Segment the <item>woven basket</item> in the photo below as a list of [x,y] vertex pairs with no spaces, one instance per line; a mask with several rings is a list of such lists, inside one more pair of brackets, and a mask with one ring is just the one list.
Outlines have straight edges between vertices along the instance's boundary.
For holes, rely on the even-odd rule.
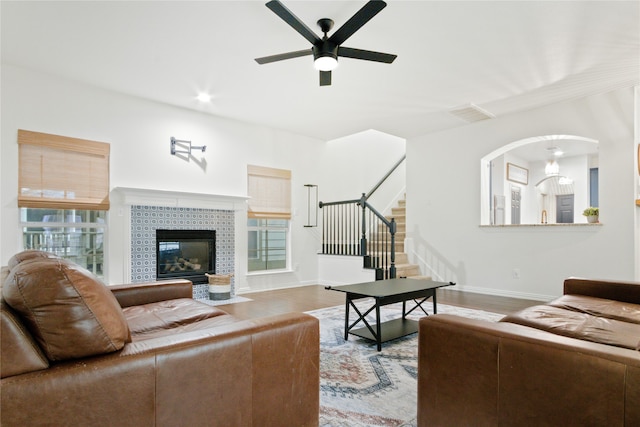
[[210,285],[228,285],[231,283],[231,279],[233,276],[233,274],[228,274],[224,275],[220,274],[210,274],[206,273],[204,274],[208,277],[208,281]]

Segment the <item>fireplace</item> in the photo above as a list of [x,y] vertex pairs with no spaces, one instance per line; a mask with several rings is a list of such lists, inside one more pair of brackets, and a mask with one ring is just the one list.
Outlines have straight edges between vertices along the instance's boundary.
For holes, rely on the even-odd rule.
[[215,230],[178,230],[156,229],[156,280],[175,278],[182,278],[190,280],[195,284],[208,283],[208,278],[204,273],[215,274],[215,246],[216,234]]

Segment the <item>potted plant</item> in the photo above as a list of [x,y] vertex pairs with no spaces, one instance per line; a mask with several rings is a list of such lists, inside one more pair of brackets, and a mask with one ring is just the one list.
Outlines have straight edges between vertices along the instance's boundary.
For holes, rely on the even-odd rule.
[[588,224],[589,223],[597,223],[599,219],[599,208],[597,207],[588,207],[583,211],[583,215],[587,217]]

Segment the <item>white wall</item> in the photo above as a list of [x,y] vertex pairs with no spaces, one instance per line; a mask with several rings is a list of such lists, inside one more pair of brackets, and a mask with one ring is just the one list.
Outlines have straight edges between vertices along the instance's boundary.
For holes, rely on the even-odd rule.
[[[359,199],[362,193],[369,193],[372,189],[392,168],[405,154],[406,143],[404,139],[373,130],[368,130],[356,134],[333,140],[327,142],[321,164],[325,171],[319,191],[321,195],[320,200],[326,202]],[[369,201],[376,209],[382,213],[390,212],[391,203],[399,197],[403,198],[406,181],[406,160],[395,171],[384,184],[380,186]]]
[[[569,275],[632,279],[635,271],[638,209],[634,205],[638,180],[635,169],[633,130],[633,91],[628,89],[458,128],[407,140],[407,232],[415,249],[414,258],[422,264],[422,272],[457,282],[468,290],[544,299],[561,293],[562,280]],[[327,143],[294,134],[155,103],[4,65],[1,71],[2,103],[0,211],[0,264],[5,264],[11,255],[22,248],[17,207],[17,128],[108,142],[111,146],[111,187],[131,187],[241,196],[246,194],[246,167],[247,163],[290,169],[293,173],[293,272],[235,279],[240,290],[262,290],[316,282],[319,276],[316,254],[320,247],[321,228],[306,228],[306,184],[319,184],[320,200],[329,201],[357,197],[352,190],[367,192],[404,153],[404,140],[371,131]],[[532,136],[552,134],[573,134],[600,140],[601,227],[524,228],[510,229],[480,227],[480,158],[509,142]],[[169,136],[192,140],[196,145],[207,144],[206,163],[187,162],[169,154]],[[238,271],[246,266],[246,230],[237,225],[236,262]],[[121,282],[122,268],[115,260],[109,267],[109,282]],[[110,238],[110,255],[122,250],[123,241],[117,235]],[[513,279],[513,269],[519,270],[520,279]],[[109,224],[118,222],[112,210]]]
[[[307,184],[319,184],[319,200],[330,201],[355,198],[372,187],[405,153],[405,140],[372,130],[328,142],[131,97],[20,68],[4,65],[1,71],[2,108],[1,155],[0,264],[4,265],[13,254],[22,249],[17,203],[17,129],[23,129],[107,142],[111,144],[111,189],[121,187],[246,197],[246,164],[253,164],[292,170],[292,272],[286,273],[246,276],[246,221],[236,220],[236,288],[243,292],[287,287],[319,282],[317,254],[321,247],[321,227],[304,228],[307,218]],[[112,208],[109,215],[107,282],[121,283],[127,280],[127,207],[116,192],[112,191]],[[198,153],[189,161],[170,155],[170,136],[192,141],[194,145],[208,145],[205,154]],[[405,167],[403,163],[389,183],[381,187],[376,197],[391,200],[405,187]]]
[[361,257],[352,256],[318,255],[319,273],[318,283],[327,286],[342,285],[375,281],[375,269],[364,269],[363,262]]
[[[246,220],[236,224],[236,286],[244,290],[256,290],[299,285],[303,283],[315,283],[318,276],[315,254],[319,245],[317,233],[305,229],[307,195],[304,184],[319,182],[322,171],[315,166],[324,149],[324,142],[307,137],[138,99],[10,66],[3,66],[1,78],[2,101],[1,188],[1,265],[22,248],[17,205],[17,129],[23,129],[111,143],[111,188],[126,187],[238,196],[247,196],[246,165],[253,164],[292,170],[292,201],[294,212],[292,223],[292,273],[246,277]],[[120,283],[126,275],[121,257],[124,240],[118,228],[122,221],[116,196],[110,215],[108,282]],[[193,141],[193,145],[208,145],[205,153],[188,162],[170,154],[170,136]]]
[[[459,287],[473,291],[545,300],[562,293],[562,280],[569,276],[577,276],[632,280],[635,274],[635,240],[638,235],[635,224],[636,210],[633,201],[635,197],[634,141],[633,137],[634,109],[633,89],[625,89],[596,96],[468,125],[457,129],[422,136],[407,141],[407,199],[407,237],[412,239],[413,259],[421,264],[423,274],[457,282]],[[601,226],[566,226],[480,227],[480,159],[505,144],[529,137],[564,133],[600,140],[599,158]]]

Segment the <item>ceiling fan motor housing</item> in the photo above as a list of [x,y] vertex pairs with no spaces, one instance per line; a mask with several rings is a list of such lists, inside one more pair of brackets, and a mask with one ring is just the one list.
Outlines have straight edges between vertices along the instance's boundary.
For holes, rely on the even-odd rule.
[[323,40],[322,42],[317,44],[313,46],[313,55],[315,60],[321,57],[331,57],[337,60],[338,52],[338,45],[328,40]]

